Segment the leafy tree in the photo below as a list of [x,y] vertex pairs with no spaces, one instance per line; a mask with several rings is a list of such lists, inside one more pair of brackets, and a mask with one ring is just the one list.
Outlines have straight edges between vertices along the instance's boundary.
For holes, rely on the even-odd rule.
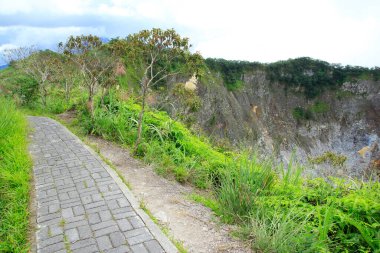
[[92,116],[94,111],[94,104],[93,99],[99,86],[106,87],[108,86],[110,81],[115,77],[114,72],[117,61],[111,56],[110,51],[102,49],[102,42],[99,37],[92,35],[82,35],[80,36],[70,36],[65,43],[59,43],[58,47],[64,54],[68,56],[70,60],[76,64],[80,71],[83,77],[83,84],[87,87],[89,96],[88,99],[88,108]]
[[191,71],[198,72],[194,69],[199,65],[199,54],[192,54],[188,51],[190,46],[187,38],[181,38],[174,29],[163,30],[155,28],[151,30],[143,30],[135,34],[130,35],[124,40],[115,40],[110,43],[111,50],[115,51],[124,56],[127,61],[127,64],[131,64],[139,77],[141,89],[141,110],[138,119],[138,129],[137,138],[134,149],[135,153],[137,152],[141,139],[144,115],[146,103],[146,98],[150,88],[167,79],[168,77]]

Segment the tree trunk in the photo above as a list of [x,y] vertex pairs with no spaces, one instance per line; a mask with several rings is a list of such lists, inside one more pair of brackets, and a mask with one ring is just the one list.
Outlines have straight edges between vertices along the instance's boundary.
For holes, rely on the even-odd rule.
[[45,87],[44,88],[44,84],[43,83],[41,88],[42,90],[42,95],[41,97],[44,108],[46,108],[47,104],[47,91]]
[[105,97],[108,93],[107,89],[104,87],[102,90],[101,101],[101,105],[104,106],[105,104],[104,103],[104,99]]
[[65,80],[65,93],[66,103],[69,104],[70,100],[70,87],[67,80],[66,82]]
[[89,111],[91,115],[91,118],[95,117],[94,116],[94,110],[93,97],[94,93],[93,95],[93,89],[90,85],[89,90],[89,96],[87,104],[87,108]]
[[138,125],[137,139],[135,143],[134,150],[134,154],[137,154],[138,148],[140,144],[141,140],[143,124],[143,119],[145,110],[145,106],[146,94],[147,87],[145,87],[145,83],[143,87],[142,98],[142,106],[141,110],[139,114]]

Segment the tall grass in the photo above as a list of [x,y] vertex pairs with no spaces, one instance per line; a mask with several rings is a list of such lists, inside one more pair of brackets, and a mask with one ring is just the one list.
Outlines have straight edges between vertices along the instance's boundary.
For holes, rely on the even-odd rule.
[[0,252],[28,252],[29,245],[27,240],[28,222],[29,180],[29,171],[31,167],[31,162],[27,150],[27,143],[26,139],[27,129],[27,124],[23,115],[17,111],[14,104],[10,101],[0,96]]

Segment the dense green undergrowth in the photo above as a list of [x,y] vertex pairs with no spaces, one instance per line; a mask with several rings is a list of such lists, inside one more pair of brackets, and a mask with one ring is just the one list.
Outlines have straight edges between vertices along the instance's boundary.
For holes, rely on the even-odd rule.
[[27,150],[27,143],[26,139],[27,131],[27,124],[24,115],[17,111],[13,102],[0,96],[0,252],[28,252],[29,247],[27,242],[28,226],[28,217],[29,213],[28,209],[29,193],[29,172],[31,165]]
[[[137,154],[148,163],[154,163],[159,173],[166,175],[173,175],[180,183],[189,182],[200,188],[206,188],[214,192],[215,201],[200,200],[203,204],[208,204],[225,222],[239,224],[242,228],[239,234],[245,238],[251,240],[253,248],[269,252],[374,252],[380,249],[380,183],[374,182],[347,181],[331,177],[327,183],[324,179],[305,179],[301,177],[302,168],[295,164],[289,164],[286,169],[282,166],[249,154],[243,155],[229,152],[225,153],[215,150],[207,140],[194,135],[180,123],[174,121],[164,112],[150,110],[146,113],[143,131],[144,140]],[[121,102],[111,95],[106,104],[97,106],[93,119],[84,112],[78,122],[90,132],[131,147],[136,137],[136,121],[140,107],[131,100]]]

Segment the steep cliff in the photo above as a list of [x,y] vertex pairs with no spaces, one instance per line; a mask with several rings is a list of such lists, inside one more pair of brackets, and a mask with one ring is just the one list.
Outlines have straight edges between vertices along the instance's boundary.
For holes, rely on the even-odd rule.
[[[184,80],[175,80],[165,101],[171,101],[171,106],[166,105],[166,110],[173,115],[182,116],[187,115],[187,119],[199,126],[209,134],[220,139],[226,139],[233,144],[239,146],[250,146],[267,155],[272,156],[286,163],[290,161],[293,153],[298,160],[307,165],[306,173],[313,176],[330,176],[328,175],[359,177],[368,177],[374,173],[379,173],[380,154],[379,150],[380,136],[380,81],[356,79],[322,91],[319,95],[312,98],[305,96],[304,87],[296,86],[289,87],[277,81],[269,80],[267,71],[258,69],[244,71],[238,88],[230,90],[219,72],[208,72],[209,78],[201,78],[196,85],[196,90],[175,92]],[[189,102],[192,98],[201,100],[199,107],[194,110],[190,109]],[[184,98],[187,92],[188,97]]]

